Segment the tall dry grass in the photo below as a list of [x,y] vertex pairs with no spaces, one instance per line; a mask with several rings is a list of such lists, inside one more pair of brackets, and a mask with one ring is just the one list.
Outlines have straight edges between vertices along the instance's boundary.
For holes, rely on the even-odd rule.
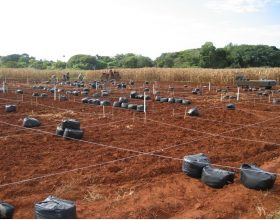
[[78,74],[86,71],[70,70],[40,70],[29,68],[0,68],[0,79],[8,79],[27,80],[25,79],[34,80],[45,80],[49,79],[52,75],[56,75],[57,77],[61,78],[64,73],[69,72],[72,77],[77,78]]
[[[202,83],[206,83],[210,82],[216,84],[234,84],[234,80],[237,73],[242,73],[250,79],[275,79],[279,84],[280,76],[280,68],[257,68],[235,69],[215,69],[193,68],[142,68],[138,69],[117,69],[119,72],[123,80],[148,81],[178,81],[185,82]],[[105,70],[84,71],[82,70],[47,70],[23,69],[1,68],[0,71],[0,79],[4,79],[5,77],[8,79],[15,79],[26,80],[27,78],[30,80],[46,80],[50,78],[53,74],[61,78],[63,73],[70,72],[71,79],[77,79],[78,73],[84,73],[86,77],[86,81],[99,79],[101,75]]]

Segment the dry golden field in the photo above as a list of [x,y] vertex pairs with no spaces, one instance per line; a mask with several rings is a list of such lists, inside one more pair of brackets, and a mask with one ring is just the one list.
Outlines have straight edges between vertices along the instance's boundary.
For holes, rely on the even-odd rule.
[[[128,80],[130,79],[140,81],[146,80],[149,81],[169,81],[201,83],[205,83],[209,82],[217,84],[233,84],[236,73],[242,73],[251,79],[275,79],[279,84],[280,74],[280,68],[257,68],[235,69],[215,69],[193,68],[140,68],[138,69],[116,69],[120,73],[123,80]],[[22,69],[4,68],[0,68],[0,79],[18,79],[25,80],[23,79],[38,80],[47,80],[50,76],[54,74],[61,78],[63,73],[69,72],[72,79],[77,78],[78,74],[82,72],[85,74],[87,80],[99,79],[102,72],[107,70],[92,70],[88,71],[80,70],[50,70]]]

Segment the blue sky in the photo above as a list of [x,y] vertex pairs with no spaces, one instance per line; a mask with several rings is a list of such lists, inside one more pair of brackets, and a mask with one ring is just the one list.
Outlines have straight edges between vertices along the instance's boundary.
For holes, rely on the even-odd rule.
[[65,60],[75,54],[107,55],[112,56],[117,54],[130,52],[155,58],[164,52],[170,52],[199,47],[206,41],[212,41],[216,47],[222,47],[231,42],[235,44],[266,44],[280,47],[280,0],[0,0],[1,13],[0,56],[15,53],[27,53],[40,59]]

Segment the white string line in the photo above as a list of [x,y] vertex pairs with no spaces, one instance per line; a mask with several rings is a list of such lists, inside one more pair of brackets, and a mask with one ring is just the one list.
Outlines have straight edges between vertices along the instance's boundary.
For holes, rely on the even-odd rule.
[[[254,111],[259,112],[268,113],[279,114],[279,112],[271,111],[257,110],[250,109],[250,111]],[[213,108],[220,108],[226,110],[225,108],[221,106],[218,106]],[[210,109],[208,108],[212,109],[212,107],[208,107],[208,105],[204,105],[206,106],[206,108]],[[221,104],[228,104],[230,103],[224,102]],[[238,108],[238,110],[242,110],[245,108]],[[220,104],[218,103],[214,103],[218,105]],[[242,102],[241,105],[243,104]],[[237,102],[236,104],[238,104]],[[257,103],[256,104],[257,106]]]
[[[109,122],[104,124],[94,123],[96,125],[101,126],[114,123],[120,122],[128,120],[131,120],[129,119],[124,119],[126,120],[122,120],[114,122]],[[75,111],[68,109],[57,108],[60,110],[66,111],[66,113],[69,112],[70,114],[71,110],[73,112]],[[49,106],[47,105],[39,104],[37,105],[41,105],[45,107],[48,107],[56,109],[56,107]],[[49,126],[39,126],[42,127],[48,127],[53,126],[51,125]],[[116,118],[124,118],[120,116],[121,117],[113,117]],[[89,127],[95,127],[94,125],[92,126],[86,126]],[[76,112],[79,114],[82,112]],[[26,113],[22,113],[25,115],[26,115]],[[83,112],[82,114],[84,114]],[[90,114],[89,112],[88,114]],[[40,115],[39,116],[40,118]]]
[[[66,171],[65,171],[54,173],[49,174],[38,177],[31,178],[15,182],[4,184],[0,185],[0,187],[1,187],[18,184],[43,178],[56,175],[63,174],[71,172],[74,172],[82,169],[86,169],[90,167],[97,166],[101,165],[99,166],[105,165],[109,163],[117,162],[118,161],[140,156],[144,155],[144,153],[142,152],[137,155],[132,156],[115,160],[111,161],[101,164],[96,165],[92,165],[85,167],[78,168]],[[238,170],[242,170],[239,168],[230,166],[226,166],[217,164],[210,164],[213,166],[228,168]],[[156,152],[161,150],[162,152],[163,150],[176,146],[173,146],[165,148],[158,150],[154,150],[156,151],[148,152],[151,153]],[[208,138],[207,135],[206,137],[200,138],[193,141],[186,143],[189,144],[192,142],[203,139]],[[153,156],[159,156],[161,157],[163,155],[159,155],[153,154]],[[177,160],[181,161],[184,159],[178,158],[176,158]],[[256,123],[257,124],[263,123],[265,121]],[[167,159],[175,159],[171,157],[170,157]],[[280,175],[280,174],[276,173],[276,175]],[[250,125],[246,126],[249,127]],[[222,132],[225,133],[227,132]],[[73,139],[76,140],[78,139]]]
[[[49,106],[48,105],[40,104],[39,103],[37,104],[45,107],[54,108],[52,109],[57,109],[65,111],[75,112],[79,114],[81,113],[82,114],[91,115],[89,116],[94,116],[94,114],[92,113],[79,112],[76,110],[62,108]],[[103,108],[103,106],[98,105],[96,105],[86,104],[88,105],[84,105],[86,106],[94,108],[95,107],[99,108],[99,110]],[[122,110],[131,111],[130,109],[118,108],[117,108],[110,106],[104,106],[106,108],[108,109],[111,108]],[[111,112],[107,112],[107,113],[104,114],[106,115],[111,114]],[[103,115],[101,112],[99,115]],[[84,103],[79,103],[82,104]]]
[[[262,105],[272,107],[280,107],[278,103],[278,105],[276,104],[270,104],[264,103],[261,101],[267,102],[267,100],[261,100],[257,98],[255,99],[248,99],[243,101],[245,102],[241,104],[245,104],[248,103],[246,104],[255,103],[252,101],[247,101],[249,100],[253,100],[257,101],[256,104],[257,105]],[[271,99],[273,99],[272,97]]]
[[[137,153],[145,155],[153,155],[146,152],[139,151],[125,148],[112,146],[113,145],[107,145],[95,142],[83,140],[81,139],[77,139],[68,137],[66,138],[72,140],[85,143],[92,144],[103,147],[106,147],[114,149],[119,150],[130,152]],[[36,129],[30,128],[25,128],[32,131],[39,132],[52,135],[55,136],[61,137],[62,136],[46,131],[44,131]],[[20,127],[20,126],[12,124],[6,122],[0,121],[0,123],[15,127]],[[171,157],[161,155],[154,155],[160,157],[169,159],[173,157]]]
[[[111,106],[104,106],[108,108],[112,108],[123,111],[131,111],[130,109],[120,108],[115,107]],[[149,110],[148,108],[148,112],[152,112],[161,113],[166,111],[170,111],[169,109],[165,109],[157,111]],[[85,106],[94,107],[92,108],[97,107],[103,107],[98,105],[85,104]],[[67,109],[63,108],[53,107],[45,105],[44,106],[52,108],[56,108],[65,110],[74,111],[74,110]],[[79,102],[74,102],[77,103],[81,103]],[[88,113],[86,114],[90,114],[92,113]],[[42,105],[44,104],[39,104]],[[170,104],[169,102],[168,104]],[[156,110],[155,108],[154,110]],[[140,103],[140,100],[139,101]]]
[[[67,111],[72,111],[74,110],[65,109],[61,108],[53,107],[46,105],[40,104],[38,105],[42,105],[48,107],[62,110]],[[251,114],[254,114],[252,113],[248,112]],[[170,110],[165,110],[168,111]],[[125,110],[127,110],[126,108]],[[89,112],[88,114],[90,114]]]
[[[192,117],[192,119],[206,120],[209,121],[218,122],[226,124],[235,125],[246,125],[244,124],[239,124],[227,122],[215,120],[207,119],[196,117]],[[260,116],[253,113],[249,112],[246,112],[250,110],[237,108],[239,109],[237,110],[243,111],[249,114],[252,114],[258,117]],[[219,108],[223,110],[228,111],[228,110],[222,107],[214,107],[209,109]],[[174,110],[178,110],[185,111],[185,109],[183,110],[178,108]],[[177,115],[181,115],[181,113],[174,113]],[[255,111],[253,110],[249,109],[251,110],[249,111]],[[260,111],[263,112],[267,112],[265,111]],[[274,112],[274,113],[278,113],[279,114],[278,112]],[[200,105],[199,108],[201,107]],[[266,115],[265,117],[267,117]]]
[[[253,142],[269,144],[280,146],[280,144],[273,142],[257,140],[248,139],[235,137],[220,135],[222,134],[215,134],[207,132],[204,132],[204,134],[205,134],[216,137],[220,137],[230,139],[234,139],[244,141]],[[150,119],[147,118],[147,120],[148,120],[162,124],[172,127],[180,128],[185,130],[189,130],[198,131],[196,130],[187,128],[170,124],[158,121],[157,121]],[[242,126],[242,128],[238,128],[230,130],[231,132],[239,130],[248,126]],[[280,116],[276,117],[279,118]]]
[[[205,121],[209,121],[217,123],[226,124],[230,125],[243,126],[247,124],[243,124],[233,123],[227,122],[216,120],[211,119],[207,119],[199,117],[189,117],[189,119],[192,119]],[[273,127],[267,126],[262,126],[261,129],[270,129],[279,130],[280,128]],[[175,115],[182,116],[184,116],[184,114],[179,113],[175,113]],[[260,127],[256,127],[257,129]]]
[[[218,134],[208,133],[210,132],[201,131],[194,129],[181,127],[179,128],[184,128],[186,130],[193,131],[198,133],[207,134],[212,136],[216,136]],[[177,127],[176,125],[172,125],[167,123],[156,121],[148,118],[148,120],[163,124],[175,127]],[[274,120],[280,117],[280,116],[276,116],[278,117],[267,119],[270,120]],[[246,127],[246,125],[242,126],[245,127]]]
[[[267,111],[253,110],[251,111],[256,111],[268,113],[275,113],[275,114],[278,112]],[[53,107],[45,105],[43,106],[46,106],[52,108],[58,108],[56,109],[67,110],[65,109],[59,108],[57,107]],[[36,103],[39,105],[43,105],[43,104]],[[223,108],[221,107],[214,107],[217,108]],[[128,109],[122,109],[125,110],[130,110]],[[68,101],[73,102],[73,101],[68,100]],[[5,100],[9,100],[11,99],[7,99]],[[97,106],[95,107],[99,107],[101,106]],[[89,114],[91,113],[87,113],[85,114]],[[206,107],[208,106],[206,105],[205,105]],[[72,111],[74,111],[73,109]],[[252,112],[251,114],[253,114]]]
[[[275,120],[273,119],[269,119],[255,123],[239,127],[240,128],[233,129],[219,133],[220,134],[214,134],[217,136],[231,132],[236,131],[242,129],[246,127],[250,127],[260,124],[264,123],[271,120]],[[190,143],[191,143],[202,140],[208,138],[209,138],[210,135],[207,136],[195,139],[190,142],[185,143],[172,146],[164,148],[157,150],[158,151],[162,151],[176,147],[186,145]],[[158,123],[162,123],[164,122],[160,122]],[[148,120],[150,120],[149,118]]]
[[277,114],[279,114],[279,112],[271,111],[257,110],[251,109],[239,108],[240,110],[247,111],[261,112],[264,113]]
[[[244,126],[246,124],[241,124],[233,123],[222,121],[210,119],[198,117],[189,117],[187,118],[197,120],[208,121],[218,123],[232,125],[240,126]],[[184,116],[184,114],[180,113],[175,113],[175,115],[182,116]]]
[[[255,116],[259,117],[259,116],[251,112],[247,112],[249,111],[258,112],[264,113],[275,114],[279,114],[279,112],[267,111],[258,110],[254,110],[252,109],[248,110],[244,108],[238,108],[238,110],[245,112],[249,114],[255,115]],[[221,109],[225,111],[229,111],[223,107],[220,106],[212,107],[211,108],[206,105],[205,104],[204,108],[209,109]],[[226,104],[228,103],[223,103]]]
[[0,139],[4,139],[12,137],[23,136],[29,136],[36,135],[34,133],[28,134],[29,133],[25,134],[19,134],[11,135],[1,136]]
[[99,166],[104,166],[113,163],[129,159],[139,155],[133,155],[133,156],[117,159],[102,163],[90,165],[88,166],[77,168],[70,170],[63,171],[52,173],[51,173],[44,175],[36,177],[34,177],[22,180],[9,183],[3,184],[0,185],[0,189],[1,188],[8,186],[14,185],[21,184],[32,181],[42,179],[48,177],[59,175],[62,175],[67,173],[79,171]]
[[[132,119],[123,119],[125,120],[121,120],[113,122],[106,123],[100,124],[96,123],[92,123],[90,124],[95,124],[96,126],[92,125],[94,126],[88,126],[84,127],[83,125],[83,129],[93,128],[92,127],[98,128],[102,126],[109,126],[107,125],[118,123],[128,121]],[[0,136],[0,139],[4,139],[10,137],[12,137],[22,135],[35,135],[34,133],[30,134],[23,134],[7,135],[7,134],[11,133],[25,130],[26,132],[26,128],[25,127],[23,128],[14,130],[16,131],[11,131],[4,134],[6,136]],[[54,125],[42,126],[37,127],[40,128],[47,128],[57,126],[57,124]]]
[[[38,105],[46,107],[55,109],[64,111],[77,112],[77,110],[63,108],[51,106],[40,103],[37,103],[37,105]],[[6,99],[5,100],[11,101],[10,100],[12,101],[24,103],[31,103],[31,101],[21,102],[21,100],[16,100]],[[95,105],[89,105],[87,106],[97,107],[101,108],[103,106]],[[93,115],[93,113],[84,113],[83,111],[83,114],[86,114]],[[81,103],[79,102],[74,102],[77,103]],[[109,106],[104,106],[107,107],[111,107]],[[34,102],[34,106],[36,105]],[[1,99],[3,99],[5,98],[0,98]],[[123,109],[126,110],[128,109]]]
[[[193,131],[197,132],[211,135],[215,135],[215,134],[204,132],[202,132],[197,130],[185,128],[184,129]],[[45,106],[49,107],[51,106],[44,105],[42,106]],[[42,105],[41,103],[40,105]],[[58,109],[60,109],[59,107]],[[64,108],[63,110],[65,110]],[[52,108],[53,107],[51,107],[51,108]],[[54,108],[55,108],[55,107],[54,106]]]
[[[86,88],[90,89],[90,92],[97,93],[95,92],[99,92],[103,89],[97,90],[96,90],[90,87],[78,88],[80,87],[66,87],[65,89],[65,86],[57,86],[58,90],[60,88],[62,88],[68,91],[83,91],[84,88]],[[49,94],[53,94],[50,91],[46,90],[37,89],[29,88],[24,88],[13,87],[9,87],[9,91],[16,91],[18,89],[23,89],[25,91],[27,90],[29,92],[29,91],[38,92],[45,92]],[[106,90],[110,90],[111,93],[119,93],[123,94],[123,92],[131,91],[133,89],[128,89],[128,88],[124,91],[121,90],[114,87],[113,88],[109,87],[110,88]],[[53,88],[55,87],[50,86],[46,87],[49,89]],[[109,96],[115,98],[118,96]],[[24,93],[27,94],[31,94],[31,93]],[[143,90],[142,88],[140,91],[140,93],[142,89]],[[62,93],[64,92],[59,92]]]
[[[32,135],[31,136],[36,134],[37,133],[32,133],[30,134],[23,134],[11,135],[3,137],[0,137],[0,139],[4,139],[8,137],[23,136],[23,135],[25,136],[29,135],[28,136]],[[124,120],[112,122],[107,123],[99,125],[102,126],[112,124],[124,121],[132,120],[130,119],[126,119]],[[103,148],[101,148],[94,151],[95,152],[97,152],[103,149],[103,150],[107,148],[105,147]],[[23,128],[19,130],[24,130],[28,132],[31,130],[24,128]],[[86,126],[88,127],[82,127],[84,128],[88,128],[93,126]],[[37,130],[36,128],[36,131],[44,131],[39,129]],[[94,126],[97,128],[100,128],[98,127]]]
[[[202,133],[210,135],[214,136],[213,135],[215,136],[216,134],[209,133],[205,132],[202,132],[197,130],[185,128],[184,129],[193,131]],[[49,107],[51,106],[46,106]],[[44,106],[45,106],[45,105],[44,104]],[[64,109],[63,108],[63,110],[64,110]],[[150,120],[150,119],[149,118],[149,120]],[[226,135],[226,137],[227,137],[227,136]],[[270,142],[269,141],[269,143],[270,143]]]
[[[214,109],[216,108],[226,110],[224,107],[219,106],[219,103],[218,102],[213,104],[218,105],[215,107],[212,106],[210,107],[209,108],[207,104],[203,105],[200,104],[197,106],[202,107],[209,109]],[[265,113],[275,114],[279,114],[278,112],[272,111],[267,111],[255,110],[251,110],[250,108],[250,111],[253,111]],[[246,110],[241,108],[238,109],[242,111],[244,110],[246,113]],[[249,112],[249,114],[251,114],[256,115],[253,113]],[[193,103],[192,106],[195,106],[195,103]],[[170,104],[169,102],[168,104]],[[224,102],[223,103],[224,105]]]
[[[48,107],[53,108],[64,110],[67,110],[65,109],[60,108],[56,107],[53,107],[41,104],[40,105]],[[67,111],[69,110],[68,108]],[[168,111],[170,110],[165,110]]]
[[[178,88],[180,89],[176,88],[178,89],[175,88],[175,92],[179,90],[179,91],[183,89],[184,89],[184,92],[181,93],[183,93],[187,92],[185,88]],[[129,89],[139,89],[137,90],[141,89],[140,90],[144,88],[142,87],[135,87],[133,88],[126,88]],[[71,86],[67,86],[70,88],[74,88],[72,89],[76,88],[76,87]],[[231,87],[233,88],[229,88],[232,90],[236,89],[235,87]],[[51,88],[52,87],[48,84],[47,86]],[[118,89],[114,87],[112,88],[115,89],[118,91]],[[233,93],[236,91],[230,91],[228,92],[233,92]],[[164,90],[164,91],[168,88],[166,88],[162,90]],[[149,87],[148,85],[144,87]],[[81,89],[82,88],[78,88],[78,86],[77,89]],[[41,83],[41,85],[45,85],[43,84]],[[63,85],[65,86],[63,88],[66,86],[68,85]],[[109,89],[110,87],[112,91],[112,89],[110,86]],[[217,88],[219,88],[218,86]],[[179,93],[178,91],[177,93]],[[190,90],[191,92],[191,89]]]
[[21,102],[23,101],[21,100],[14,99],[0,98],[2,100],[6,100],[10,102],[18,102],[25,103],[29,103],[30,101]]
[[[77,112],[77,110],[75,110],[63,108],[51,106],[40,103],[37,103],[37,105],[40,105],[46,107],[60,110],[67,111]],[[102,108],[102,106],[98,105],[92,105],[88,104],[84,106]],[[120,108],[114,108],[117,109],[122,110],[131,111],[130,109]],[[92,113],[82,113],[84,114],[93,115]],[[105,108],[109,108],[113,106],[105,106]],[[23,102],[26,103],[31,103],[31,101],[25,101],[27,102]],[[7,100],[12,100],[10,99],[6,99],[2,98],[2,99]],[[20,102],[22,100],[16,100]],[[74,101],[71,101],[67,100],[70,102],[74,102]],[[75,102],[76,103],[81,103],[79,102]],[[13,99],[12,101],[14,101]],[[140,103],[140,100],[139,101]],[[35,106],[35,103],[34,104]]]
[[[109,123],[103,124],[106,125],[114,123],[118,123],[116,122],[113,122]],[[178,127],[182,129],[183,127]],[[126,119],[129,120],[131,119]],[[123,121],[125,121],[124,119]],[[214,133],[213,135],[215,135]],[[184,128],[184,129],[185,129],[186,128]],[[27,135],[27,134],[26,133],[26,135]],[[32,133],[32,135],[33,135],[33,134]],[[176,144],[176,146],[177,146],[177,145]]]
[[[40,105],[47,107],[61,110],[66,111],[73,111],[73,110],[61,108],[55,107],[50,106],[42,104],[37,104]],[[123,110],[127,110],[129,109],[125,109]],[[171,110],[167,110],[165,111],[169,111]],[[248,112],[251,114],[254,114],[252,113]],[[91,113],[86,113],[89,114]],[[218,106],[217,108],[219,108]],[[207,120],[206,118],[205,120]]]
[[[68,100],[67,102],[70,102],[82,104],[85,106],[94,108],[95,107],[100,108],[100,109],[104,107],[100,105],[95,105],[84,103],[73,101]],[[77,112],[77,110],[75,110],[63,108],[50,106],[39,103],[37,104],[40,105],[51,108],[62,110],[66,111],[70,111]],[[117,108],[112,106],[103,106],[106,108],[111,108],[123,110],[130,111],[130,109],[121,108]],[[83,111],[83,115],[84,114],[94,115],[91,113],[84,113]]]
[[[261,115],[261,117],[266,117],[270,118],[271,117],[264,114],[264,113],[268,113],[265,111],[261,111],[250,109],[250,110],[242,108],[241,109],[239,108],[237,109],[248,114],[253,115],[258,118],[260,117],[260,115],[257,114],[258,112],[263,114],[265,115]],[[270,112],[270,114],[272,117],[271,113],[277,114],[277,115],[280,113],[274,112]],[[254,113],[255,112],[257,113]]]
[[[118,123],[116,122],[112,122],[104,124],[105,125],[111,124],[114,123]],[[32,135],[34,134],[29,134],[31,135]],[[28,135],[28,134],[24,134],[27,135]],[[130,120],[129,118],[128,120]],[[125,120],[124,119],[124,121],[125,121]]]
[[[80,90],[79,91],[83,89],[81,88],[76,88],[76,90]],[[117,90],[112,90],[111,88],[111,91],[115,91],[120,92],[120,91],[116,89]],[[208,96],[216,96],[216,94],[212,95],[208,94]],[[204,97],[200,97],[198,98],[191,98],[194,99],[199,99]],[[28,89],[31,90],[36,91],[34,89],[30,88]],[[73,91],[75,88],[72,87]],[[51,92],[47,91],[45,91],[49,93]],[[51,88],[53,87],[48,87]],[[113,98],[115,98],[114,96]]]

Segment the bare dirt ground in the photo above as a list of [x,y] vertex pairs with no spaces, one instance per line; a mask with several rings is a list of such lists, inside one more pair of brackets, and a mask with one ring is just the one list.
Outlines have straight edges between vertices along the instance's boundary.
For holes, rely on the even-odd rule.
[[[205,87],[202,95],[191,95],[191,89],[197,85],[184,87],[184,83],[158,83],[161,96],[170,96],[189,98],[193,103],[189,106],[148,101],[148,110],[145,121],[144,113],[110,107],[106,107],[104,116],[102,107],[84,104],[79,101],[83,96],[71,97],[69,101],[54,101],[52,93],[48,92],[49,98],[31,98],[33,91],[30,85],[9,82],[9,90],[7,94],[0,93],[0,105],[17,104],[17,113],[6,113],[2,107],[0,118],[0,171],[0,200],[13,204],[16,208],[14,218],[34,218],[34,203],[41,201],[49,195],[76,201],[78,218],[264,218],[273,213],[279,208],[280,196],[280,183],[278,178],[272,190],[266,191],[257,191],[246,188],[240,183],[238,169],[236,173],[235,182],[220,189],[210,188],[199,180],[188,177],[182,171],[182,158],[187,154],[206,153],[214,164],[239,168],[242,163],[254,163],[269,171],[280,173],[280,136],[280,105],[272,105],[267,97],[259,97],[253,92],[242,92],[240,101],[232,100],[220,100],[221,95],[213,86],[210,92]],[[85,132],[84,141],[67,140],[53,135],[58,124],[65,118],[79,119]],[[121,90],[112,89],[111,95],[102,99],[114,101],[121,96],[128,97],[131,90],[143,91],[142,83],[138,83],[135,87]],[[37,129],[23,129],[21,120],[28,115],[37,118],[43,123]],[[201,113],[200,117],[185,116],[185,110],[197,106]],[[236,103],[237,110],[226,110],[225,105],[230,102]],[[23,97],[15,94],[15,88],[21,88],[25,91]],[[143,100],[130,99],[130,103],[143,103]],[[174,93],[168,91],[168,84],[175,87]],[[229,94],[236,94],[236,88],[230,87]],[[144,86],[152,89],[152,84]],[[95,92],[92,88],[90,95]]]

